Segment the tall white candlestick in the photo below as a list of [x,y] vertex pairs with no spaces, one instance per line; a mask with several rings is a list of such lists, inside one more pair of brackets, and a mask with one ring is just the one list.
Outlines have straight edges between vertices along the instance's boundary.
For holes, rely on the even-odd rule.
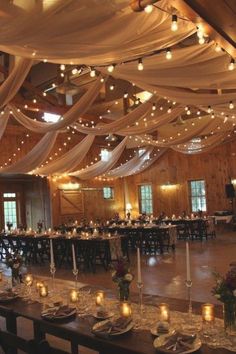
[[50,256],[51,266],[55,266],[54,259],[53,244],[52,239],[50,239]]
[[137,251],[137,281],[138,283],[142,283],[141,271],[141,267],[140,254],[140,249],[138,246]]
[[190,268],[190,259],[189,248],[189,244],[190,243],[186,242],[186,279],[187,281],[191,281]]
[[77,269],[76,262],[75,251],[74,244],[72,244],[72,252],[73,266],[73,270],[76,271]]

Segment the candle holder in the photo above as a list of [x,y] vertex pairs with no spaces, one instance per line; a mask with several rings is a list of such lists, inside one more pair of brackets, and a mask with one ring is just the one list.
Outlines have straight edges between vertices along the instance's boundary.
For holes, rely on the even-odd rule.
[[72,272],[75,278],[75,289],[79,288],[78,287],[78,269],[76,268],[77,269],[73,269]]
[[50,271],[52,278],[52,289],[54,292],[55,288],[55,281],[54,283],[55,278],[56,268],[54,263],[52,264],[50,264]]

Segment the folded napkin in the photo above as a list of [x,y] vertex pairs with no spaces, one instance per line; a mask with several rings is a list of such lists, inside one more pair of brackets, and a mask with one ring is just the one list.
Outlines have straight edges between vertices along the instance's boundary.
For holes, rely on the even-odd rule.
[[107,321],[103,324],[91,332],[95,333],[95,334],[107,337],[107,336],[117,334],[124,331],[128,326],[131,323],[132,319],[130,318],[121,318],[121,317],[117,319],[112,321]]
[[162,352],[167,354],[172,353],[178,354],[192,349],[193,348],[193,344],[196,338],[196,335],[185,335],[178,332],[168,338],[165,344],[159,347],[158,346],[158,351]]
[[48,319],[58,319],[63,318],[66,316],[70,316],[68,315],[73,314],[75,309],[67,306],[56,306],[54,307],[50,307],[45,310],[42,312],[42,316]]

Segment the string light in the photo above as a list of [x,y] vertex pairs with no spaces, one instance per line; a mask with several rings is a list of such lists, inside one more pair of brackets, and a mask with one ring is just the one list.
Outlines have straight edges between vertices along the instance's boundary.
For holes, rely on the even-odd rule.
[[177,31],[178,30],[177,15],[173,14],[175,15],[172,15],[172,19],[171,28],[172,31]]
[[229,106],[230,109],[234,109],[234,105],[232,101],[230,101]]
[[60,66],[60,70],[63,71],[64,71],[66,67],[64,66],[66,65],[62,64]]
[[123,96],[124,98],[128,98],[128,93],[126,91]]
[[217,43],[216,42],[215,51],[217,52],[221,52],[222,49],[221,48],[219,44]]
[[149,14],[150,13],[153,11],[153,5],[149,4],[150,5],[147,5],[144,9],[145,12]]
[[156,109],[156,105],[157,104],[153,103],[152,108],[153,111],[157,110]]
[[113,64],[109,65],[107,68],[108,72],[112,73],[114,71],[115,65]]
[[235,60],[232,58],[231,57],[230,63],[228,65],[228,70],[232,71],[233,69],[234,71],[235,65]]
[[211,106],[208,106],[207,112],[210,113],[211,113],[212,109]]
[[91,66],[90,77],[95,77],[96,75],[96,70],[92,67]]
[[77,68],[73,68],[75,69],[72,69],[72,74],[75,75],[78,73],[78,69]]
[[138,61],[138,70],[141,71],[144,69],[143,63],[141,57]]
[[169,60],[173,57],[172,56],[171,49],[167,49],[166,54],[166,59]]
[[109,88],[111,91],[114,90],[115,87],[114,84],[111,84]]

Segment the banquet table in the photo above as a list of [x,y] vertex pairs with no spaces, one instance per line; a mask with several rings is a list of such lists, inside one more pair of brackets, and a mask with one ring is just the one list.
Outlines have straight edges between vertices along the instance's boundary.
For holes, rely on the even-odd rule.
[[[66,322],[52,322],[41,318],[42,304],[35,302],[30,304],[19,298],[13,302],[5,304],[0,304],[0,316],[6,317],[7,323],[7,330],[13,333],[17,333],[17,318],[22,317],[31,320],[33,324],[35,339],[39,341],[45,337],[45,334],[50,334],[62,339],[69,341],[71,344],[71,354],[78,354],[78,344],[97,351],[102,354],[153,354],[158,352],[153,346],[153,342],[154,338],[151,334],[149,330],[135,329],[127,333],[117,337],[107,338],[96,337],[91,331],[92,326],[98,321],[90,315],[83,317],[78,317]],[[183,300],[166,298],[150,295],[144,295],[144,303],[155,306],[159,303],[165,302],[169,304],[172,309],[182,312],[185,312],[187,308],[187,302]],[[233,352],[223,348],[211,348],[205,344],[196,352],[203,354],[228,354]],[[197,302],[193,302],[193,311],[200,314],[201,303]],[[216,306],[216,314],[220,316],[222,311],[220,306]],[[138,300],[134,293],[132,298]]]
[[129,257],[128,253],[127,240],[127,236],[111,236],[110,234],[98,235],[97,236],[80,234],[73,235],[49,234],[29,234],[24,233],[20,234],[2,234],[0,237],[0,244],[5,253],[9,248],[15,251],[21,251],[28,262],[43,263],[45,259],[49,259],[49,240],[52,238],[55,257],[56,266],[61,266],[63,262],[71,263],[72,259],[71,256],[72,244],[74,244],[75,248],[77,263],[82,265],[87,269],[91,269],[95,272],[97,263],[101,264],[106,270],[110,263],[124,256]]

